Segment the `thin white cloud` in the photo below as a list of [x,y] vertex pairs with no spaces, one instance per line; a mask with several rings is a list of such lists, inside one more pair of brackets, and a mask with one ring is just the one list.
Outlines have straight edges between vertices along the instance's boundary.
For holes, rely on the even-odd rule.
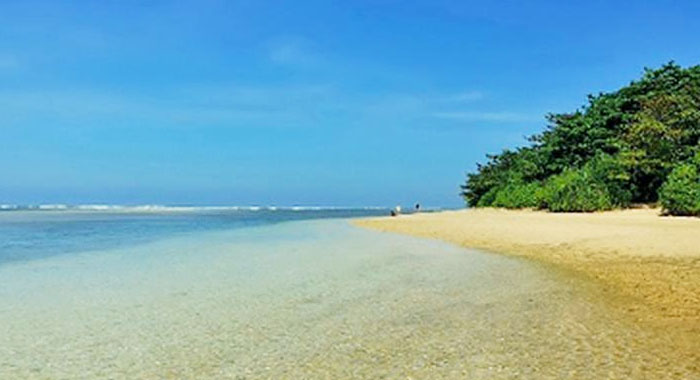
[[297,37],[293,38],[287,38],[275,40],[268,45],[268,57],[271,62],[282,65],[299,66],[307,67],[316,65],[320,63],[321,59],[318,53],[313,50],[309,41],[302,38]]
[[19,67],[19,61],[15,56],[7,54],[0,54],[0,69],[13,69]]
[[449,102],[468,103],[484,99],[484,94],[479,91],[466,91],[464,92],[451,94],[446,96],[443,101]]
[[122,94],[87,90],[0,92],[0,107],[5,115],[15,120],[30,119],[37,117],[71,121],[81,121],[81,125],[99,127],[102,120],[126,120],[152,123],[156,125],[168,125],[174,123],[237,126],[273,125],[282,127],[286,125],[297,125],[306,119],[311,111],[326,98],[330,90],[324,86],[257,87],[233,86],[183,88],[165,92],[165,96],[150,96],[142,94]]
[[321,98],[327,95],[333,91],[333,87],[329,85],[325,84],[284,85],[276,86],[248,86],[232,84],[219,84],[217,85],[189,86],[171,91],[176,97],[180,97],[184,99],[189,99],[193,102],[200,103],[213,104],[225,106],[246,105],[268,105],[285,103],[288,104],[306,100],[312,98]]
[[481,91],[472,91],[437,93],[426,93],[422,94],[410,93],[399,93],[389,94],[377,97],[371,101],[368,107],[368,109],[393,111],[424,116],[427,114],[437,113],[447,108],[452,108],[462,106],[466,103],[474,102],[485,98]]
[[[336,105],[338,109],[348,115],[360,125],[381,125],[394,128],[413,127],[427,125],[434,127],[445,124],[443,123],[436,123],[436,119],[442,119],[446,123],[450,121],[454,125],[454,119],[458,117],[452,110],[464,109],[466,105],[484,98],[483,92],[472,90],[451,92],[431,92],[419,93],[415,92],[376,94],[364,94],[358,97],[346,97],[338,96],[332,100],[341,101]],[[478,120],[498,118],[495,113],[495,114],[471,115],[472,119]],[[458,115],[464,117],[467,115]]]
[[483,95],[476,91],[422,94],[399,93],[387,94],[349,94],[332,85],[322,84],[247,86],[232,84],[198,85],[162,90],[153,94],[119,93],[86,89],[72,90],[0,91],[0,108],[7,119],[20,126],[23,121],[40,120],[60,121],[91,128],[118,123],[144,124],[164,127],[175,126],[186,127],[209,126],[232,127],[329,127],[337,123],[364,126],[391,125],[396,127],[432,124],[431,120],[453,122],[532,122],[542,117],[512,112],[489,112],[474,110],[464,110],[465,103],[481,99]]
[[493,112],[471,111],[457,111],[453,112],[436,112],[431,115],[434,117],[440,119],[444,119],[457,121],[472,122],[476,121],[483,122],[527,122],[539,120],[542,117],[527,114],[503,111],[505,112]]

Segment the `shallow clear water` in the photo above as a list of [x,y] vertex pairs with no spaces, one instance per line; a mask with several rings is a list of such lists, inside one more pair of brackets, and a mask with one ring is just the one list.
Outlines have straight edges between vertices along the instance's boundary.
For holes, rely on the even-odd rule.
[[135,207],[131,208],[108,209],[101,211],[73,209],[46,211],[24,209],[0,211],[0,265],[7,262],[29,260],[67,253],[101,250],[138,244],[174,236],[202,231],[223,230],[278,223],[287,221],[329,218],[342,218],[378,215],[386,215],[389,211],[381,209],[306,209],[302,208],[284,209],[254,208],[151,208]]
[[554,379],[567,378],[693,378],[693,363],[679,362],[670,350],[674,336],[660,336],[619,318],[596,299],[597,291],[525,261],[455,247],[437,242],[368,231],[352,227],[345,219],[288,222],[225,230],[205,230],[163,237],[146,243],[7,262],[0,268],[0,378],[175,378],[273,378],[446,378],[495,379],[518,378]]

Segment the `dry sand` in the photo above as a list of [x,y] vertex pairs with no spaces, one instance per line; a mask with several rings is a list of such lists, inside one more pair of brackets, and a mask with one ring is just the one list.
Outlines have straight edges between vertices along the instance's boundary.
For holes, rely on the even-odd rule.
[[618,308],[626,310],[630,316],[638,320],[647,320],[664,328],[673,327],[687,329],[689,334],[700,336],[700,218],[661,217],[659,209],[638,209],[585,214],[560,214],[537,211],[512,211],[493,209],[465,210],[357,220],[356,225],[384,231],[438,239],[469,247],[530,258],[602,284],[610,294],[609,301]]

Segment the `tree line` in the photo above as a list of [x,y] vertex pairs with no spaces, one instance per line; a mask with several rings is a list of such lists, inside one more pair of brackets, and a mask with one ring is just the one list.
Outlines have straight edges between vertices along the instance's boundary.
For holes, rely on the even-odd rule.
[[660,203],[665,212],[672,215],[700,215],[700,65],[684,68],[671,62],[657,69],[646,69],[641,78],[614,92],[589,95],[587,104],[572,113],[550,114],[546,117],[548,123],[544,132],[528,137],[528,145],[512,150],[506,149],[499,154],[487,155],[487,163],[479,164],[476,172],[468,174],[460,193],[470,207],[536,208],[559,212],[587,212],[627,207],[640,203]]

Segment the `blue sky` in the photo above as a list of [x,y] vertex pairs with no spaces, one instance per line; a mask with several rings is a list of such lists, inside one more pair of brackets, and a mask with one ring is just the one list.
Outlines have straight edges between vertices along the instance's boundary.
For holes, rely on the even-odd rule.
[[588,93],[612,90],[638,77],[645,66],[656,67],[672,59],[685,66],[700,63],[700,3],[695,1],[391,1],[49,1],[4,1],[0,3],[0,203],[60,203],[330,205],[341,206],[410,204],[417,201],[434,206],[459,206],[458,186],[485,154],[524,143],[523,137],[544,128],[544,113],[571,111],[583,104]]

